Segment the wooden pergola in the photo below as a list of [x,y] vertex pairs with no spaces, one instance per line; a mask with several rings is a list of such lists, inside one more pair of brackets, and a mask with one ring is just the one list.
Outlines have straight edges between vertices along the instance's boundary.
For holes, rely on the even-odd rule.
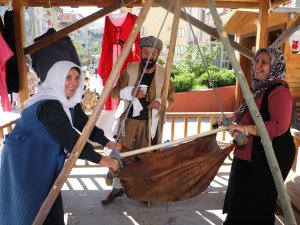
[[[16,39],[17,58],[20,77],[20,97],[21,103],[28,97],[27,82],[27,78],[25,68],[25,60],[24,56],[37,50],[67,35],[71,32],[84,26],[124,6],[129,7],[140,6],[142,9],[136,22],[112,71],[95,109],[89,119],[82,133],[62,171],[52,188],[33,224],[42,224],[52,205],[65,181],[69,175],[89,136],[99,116],[112,87],[117,77],[117,74],[125,60],[131,46],[151,6],[158,6],[167,9],[172,2],[169,0],[141,0],[137,1],[131,0],[62,0],[12,0],[12,4],[14,11],[14,16]],[[187,16],[192,25],[207,33],[218,40],[222,40],[227,52],[232,59],[233,54],[232,48],[238,51],[244,56],[249,59],[253,58],[253,52],[249,49],[234,41],[229,41],[228,37],[223,32],[219,22],[216,22],[218,16],[215,7],[222,8],[239,8],[258,9],[258,17],[256,35],[256,48],[267,47],[267,29],[269,10],[289,1],[286,0],[203,0],[177,0],[171,10],[174,16],[170,41],[170,46],[168,58],[166,66],[166,85],[170,76],[170,70],[173,59],[179,18],[187,20],[184,12],[181,10],[182,6],[187,7],[205,7],[209,8],[216,23],[218,31],[191,16]],[[51,6],[69,6],[73,7],[86,6],[96,6],[102,8],[97,12],[49,36],[30,46],[25,47],[23,11],[25,7],[48,7]],[[258,127],[259,132],[268,146],[263,145],[266,150],[267,158],[271,157],[274,162],[274,152],[269,156],[270,150],[266,148],[270,147],[270,140],[265,130],[261,132],[260,127]],[[282,193],[284,188],[281,183],[280,192],[283,196],[285,211],[291,213],[291,208],[287,205],[286,193]],[[241,71],[237,76],[243,90],[245,80]],[[279,177],[278,166],[275,157],[275,166],[271,167],[272,172]],[[249,94],[253,98],[249,90],[246,90],[246,100],[251,112],[251,104],[247,101]],[[285,40],[291,33],[283,33],[281,39]],[[279,47],[282,42],[278,40],[272,47]],[[9,0],[0,0],[0,3],[9,4]],[[166,93],[163,93],[162,105],[164,105]],[[293,218],[289,215],[290,223],[294,225]],[[280,178],[274,179],[276,184],[280,182]],[[165,110],[163,107],[161,115],[164,115]],[[237,64],[233,59],[233,66]],[[299,28],[296,23],[295,27]],[[263,123],[262,120],[258,123]],[[168,89],[167,86],[164,91]]]
[[[20,93],[21,108],[23,108],[23,103],[28,97],[27,81],[24,56],[37,50],[67,35],[71,32],[84,26],[120,8],[124,4],[128,7],[142,7],[146,0],[67,0],[63,1],[59,0],[0,0],[0,3],[5,4],[12,4],[14,11],[14,15],[16,39],[17,58],[19,71]],[[69,26],[50,36],[45,38],[34,44],[25,48],[24,23],[23,13],[24,7],[54,7],[69,6],[73,7],[88,6],[95,6],[103,9]],[[217,8],[228,8],[237,9],[241,8],[250,9],[258,9],[260,13],[259,22],[257,29],[257,44],[261,47],[266,46],[266,35],[265,31],[267,20],[268,11],[270,8],[274,8],[284,3],[288,2],[288,0],[215,0],[214,3]],[[216,30],[208,26],[195,18],[191,17],[190,20],[193,25],[198,28],[209,34],[216,39],[220,39]],[[183,7],[202,7],[206,8],[207,4],[205,0],[183,0]],[[235,42],[232,42],[233,47],[248,58],[252,58],[253,54],[250,50]],[[155,7],[159,6],[167,9],[169,5],[168,1],[160,0],[154,0],[152,6]],[[181,13],[181,18],[186,20],[184,13]]]

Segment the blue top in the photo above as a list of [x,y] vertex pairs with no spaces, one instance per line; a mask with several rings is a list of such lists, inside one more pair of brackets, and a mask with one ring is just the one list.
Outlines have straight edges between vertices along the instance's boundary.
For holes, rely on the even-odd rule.
[[[79,136],[74,135],[74,131],[68,119],[62,120],[58,115],[64,115],[65,113],[59,101],[49,100],[40,101],[30,106],[24,110],[21,117],[10,134],[6,136],[1,158],[0,171],[0,225],[31,225],[62,167],[65,160],[65,156],[64,148],[71,151]],[[78,130],[82,130],[87,119],[81,119],[81,107],[75,107],[76,113],[71,110],[72,119],[77,118],[73,124]],[[86,158],[95,162],[101,160],[101,155],[95,152],[91,146],[87,143],[84,150],[90,150],[82,153],[80,158]],[[105,145],[108,140],[104,135],[102,129],[94,128],[93,133],[93,139],[97,139],[97,141]],[[51,119],[58,118],[60,125],[71,129],[60,129],[59,127],[51,126]],[[70,145],[62,143],[62,140],[71,140]],[[46,106],[52,108],[55,112],[53,113],[49,110],[44,110]]]
[[43,124],[38,119],[36,115],[36,111],[40,103],[40,101],[24,110],[22,116],[10,134],[6,136],[1,159],[0,176],[0,224],[7,225],[22,225],[31,224],[37,214],[39,209],[47,195],[53,183],[58,164],[57,164],[59,156],[64,154],[63,150],[55,140],[50,135]]

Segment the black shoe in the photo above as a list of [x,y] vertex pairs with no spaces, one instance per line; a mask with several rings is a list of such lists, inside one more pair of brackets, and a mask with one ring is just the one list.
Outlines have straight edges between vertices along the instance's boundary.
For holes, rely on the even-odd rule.
[[109,195],[108,195],[106,199],[101,201],[103,205],[105,205],[109,204],[115,200],[113,199],[116,199],[118,197],[122,197],[124,194],[124,192],[122,188],[116,189],[118,188],[113,188]]

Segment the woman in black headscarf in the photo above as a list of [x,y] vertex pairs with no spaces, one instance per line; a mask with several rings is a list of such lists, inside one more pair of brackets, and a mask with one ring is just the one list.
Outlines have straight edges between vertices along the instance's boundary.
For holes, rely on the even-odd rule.
[[[274,213],[276,200],[278,195],[274,181],[269,167],[259,133],[255,124],[250,114],[248,106],[245,102],[238,110],[227,118],[232,121],[237,123],[230,126],[229,131],[232,135],[235,131],[244,132],[248,139],[247,143],[243,146],[237,146],[235,151],[223,211],[228,215],[223,225],[274,225],[275,219]],[[295,155],[295,146],[290,131],[290,124],[292,111],[293,99],[291,94],[285,81],[285,62],[283,53],[277,49],[271,48],[263,48],[258,50],[254,58],[251,73],[253,96],[261,114],[272,143],[275,155],[277,159],[283,178],[286,178],[292,165]],[[219,119],[217,124],[221,125],[223,120]]]

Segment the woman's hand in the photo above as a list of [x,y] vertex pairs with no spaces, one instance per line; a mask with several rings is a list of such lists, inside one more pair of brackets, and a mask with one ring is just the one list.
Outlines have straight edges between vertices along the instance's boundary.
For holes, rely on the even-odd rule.
[[119,161],[116,159],[111,157],[103,156],[102,157],[102,158],[99,164],[99,166],[104,167],[108,167],[110,171],[111,170],[115,172],[117,172],[119,167]]
[[[224,116],[222,116],[216,121],[219,126],[221,126],[225,125],[229,122],[235,121],[236,120],[236,116],[234,113],[227,115],[226,114],[224,119]],[[223,124],[225,120],[226,118],[226,122],[227,123]]]
[[244,126],[237,124],[232,124],[234,125],[231,125],[228,127],[228,131],[231,135],[232,136],[235,131],[242,132],[240,133],[245,133],[245,126]]
[[107,149],[112,149],[114,146],[115,144],[115,148],[113,149],[120,151],[121,149],[121,144],[117,142],[118,143],[111,141],[109,141],[106,145],[105,147],[109,148]]
[[222,126],[223,122],[223,118],[221,117],[219,118],[218,118],[217,122],[218,126]]

